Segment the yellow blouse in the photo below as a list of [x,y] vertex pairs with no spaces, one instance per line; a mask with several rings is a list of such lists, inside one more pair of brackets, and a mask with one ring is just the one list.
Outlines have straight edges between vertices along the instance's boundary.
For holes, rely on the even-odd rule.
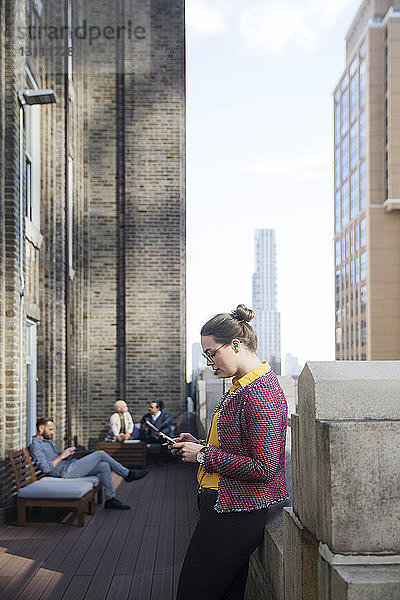
[[[261,376],[271,371],[270,364],[263,360],[262,364],[257,367],[239,379],[237,378],[233,378],[229,394],[241,388],[242,389],[254,381]],[[200,465],[198,470],[197,477],[198,482],[201,487],[209,488],[214,490],[218,490],[219,480],[219,474],[215,473],[209,474],[205,473],[202,465]],[[220,411],[219,410],[214,414],[207,439],[207,443],[219,448],[219,443],[217,425]]]

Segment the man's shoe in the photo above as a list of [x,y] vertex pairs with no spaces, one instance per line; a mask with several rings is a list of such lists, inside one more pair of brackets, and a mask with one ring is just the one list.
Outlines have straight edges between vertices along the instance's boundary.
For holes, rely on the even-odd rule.
[[126,482],[130,482],[136,480],[138,480],[144,477],[148,474],[148,470],[136,470],[130,469],[128,475],[124,478]]
[[126,510],[131,509],[129,505],[124,504],[116,498],[112,498],[107,500],[106,500],[104,504],[104,508],[109,509],[113,509]]

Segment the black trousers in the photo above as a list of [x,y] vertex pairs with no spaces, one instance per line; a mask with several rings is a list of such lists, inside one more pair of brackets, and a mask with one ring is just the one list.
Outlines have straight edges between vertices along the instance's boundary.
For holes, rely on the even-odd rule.
[[177,600],[243,600],[244,598],[250,555],[262,541],[267,515],[267,508],[259,510],[224,513],[217,513],[214,508],[216,502],[217,492],[213,493],[200,493],[198,499],[200,516],[188,548],[182,568],[178,585]]

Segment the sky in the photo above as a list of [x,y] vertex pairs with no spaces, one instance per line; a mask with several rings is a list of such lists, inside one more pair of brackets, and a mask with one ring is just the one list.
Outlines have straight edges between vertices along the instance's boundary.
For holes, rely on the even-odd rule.
[[362,0],[339,0],[329,3],[313,0],[186,0],[187,70],[187,314],[188,376],[190,380],[192,343],[200,341],[199,329],[214,314],[231,310],[242,302],[251,308],[254,265],[254,229],[259,228],[276,228],[278,267],[278,309],[281,314],[281,336],[282,362],[287,353],[297,356],[301,365],[312,360],[334,360],[333,147],[333,91],[345,67],[345,36]]

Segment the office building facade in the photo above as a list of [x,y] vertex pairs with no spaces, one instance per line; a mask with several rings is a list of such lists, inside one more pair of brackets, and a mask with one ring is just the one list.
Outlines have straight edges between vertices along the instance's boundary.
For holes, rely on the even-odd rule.
[[334,142],[335,164],[334,168],[335,220],[335,330],[336,358],[342,360],[386,360],[400,358],[400,93],[400,6],[393,6],[390,1],[366,0],[361,5],[346,37],[346,67],[334,92]]
[[276,373],[280,375],[281,369],[280,322],[280,314],[277,309],[277,256],[275,230],[271,229],[255,229],[255,271],[252,282],[253,300],[253,308],[256,314],[254,323],[258,336],[258,353],[261,359],[269,362]]

